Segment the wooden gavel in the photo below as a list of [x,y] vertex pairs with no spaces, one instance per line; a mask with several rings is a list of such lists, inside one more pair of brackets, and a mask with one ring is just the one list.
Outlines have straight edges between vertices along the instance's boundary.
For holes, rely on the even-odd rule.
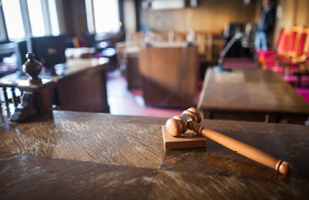
[[257,162],[267,166],[274,169],[282,174],[289,174],[292,170],[292,165],[287,162],[277,159],[272,156],[265,153],[251,146],[219,133],[205,128],[204,126],[199,124],[202,120],[202,115],[197,109],[193,108],[188,108],[190,109],[184,111],[180,116],[177,115],[172,118],[168,119],[166,123],[166,129],[169,134],[175,137],[179,136],[187,130],[187,128],[196,132],[201,135],[202,134],[208,138],[246,157]]

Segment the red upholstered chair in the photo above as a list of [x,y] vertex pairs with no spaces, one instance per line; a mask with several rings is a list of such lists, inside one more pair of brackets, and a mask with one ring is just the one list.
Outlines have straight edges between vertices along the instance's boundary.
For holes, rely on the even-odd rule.
[[[298,40],[298,46],[296,47],[294,52],[291,52],[293,58],[294,57],[299,57],[303,55],[305,50],[305,52],[308,51],[309,51],[309,34],[309,29],[305,29],[301,34]],[[307,47],[307,50],[304,49],[305,48],[305,44]],[[307,42],[308,44],[308,45],[306,45]]]
[[274,49],[268,49],[267,51],[259,50],[255,50],[255,53],[257,57],[259,62],[262,64],[262,68],[266,69],[266,65],[263,64],[265,59],[269,57],[273,56],[277,54],[277,51],[279,47],[279,43],[280,45],[284,39],[286,32],[282,27],[279,32],[276,44]]
[[305,62],[307,58],[308,47],[304,49],[309,37],[309,29],[300,29],[300,30],[294,40],[289,44],[289,48],[287,53],[284,55],[279,56],[275,59],[277,60],[277,65],[272,67],[277,67],[281,68],[282,74],[284,71],[285,75],[288,75],[294,71],[299,69],[299,66]]
[[278,52],[277,51],[278,47],[283,35],[284,30],[282,27],[279,31],[278,37],[276,42],[275,47],[274,49],[268,49],[267,51],[259,50],[255,50],[255,52],[257,56],[260,60],[261,57],[261,59],[267,56],[274,55]]
[[[308,44],[306,48],[307,53],[300,57],[298,61],[296,61],[293,65],[297,66],[298,67],[297,70],[293,71],[293,73],[292,74],[297,76],[296,87],[300,87],[305,85],[308,86],[309,86],[308,82],[309,70],[309,34],[307,37]],[[307,84],[303,84],[303,82],[307,82]]]
[[279,55],[283,55],[287,52],[290,39],[292,36],[292,32],[288,30],[283,30],[280,36],[280,38],[278,44],[277,51],[271,51],[267,52],[267,51],[259,56],[259,61],[261,64],[263,69],[267,69],[271,66],[275,66],[276,62],[275,57]]

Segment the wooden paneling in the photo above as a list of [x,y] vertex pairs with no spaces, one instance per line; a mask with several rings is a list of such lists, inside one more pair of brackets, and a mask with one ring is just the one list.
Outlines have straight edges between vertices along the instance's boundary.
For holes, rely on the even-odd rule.
[[256,1],[255,16],[255,22],[258,22],[263,8],[262,7],[262,1],[264,0],[258,0]]
[[85,4],[85,0],[73,0],[72,2],[73,16],[72,16],[74,20],[75,32],[75,36],[81,36],[88,32],[87,22]]
[[67,62],[68,69],[66,71],[63,77],[58,78],[57,85],[57,93],[59,104],[62,110],[76,111],[95,112],[109,112],[109,108],[107,100],[106,79],[106,75],[107,59],[104,59],[104,62],[99,59],[69,59]]
[[71,37],[75,36],[75,29],[72,16],[72,12],[71,1],[69,0],[64,0],[66,1],[62,1],[63,13],[64,27],[65,33],[67,37]]
[[282,7],[282,16],[276,20],[275,33],[275,38],[274,42],[276,42],[276,38],[278,37],[279,30],[282,28],[290,29],[294,26],[296,26],[309,27],[309,14],[308,10],[309,6],[309,0],[278,0],[278,5]]
[[308,29],[309,25],[309,11],[308,13],[309,5],[309,0],[298,0],[297,6],[296,9],[296,19],[295,19],[297,27],[298,26],[306,26]]
[[85,5],[85,1],[83,0],[62,0],[63,13],[65,30],[67,36],[70,37],[81,36],[88,31],[87,24],[86,12]]
[[101,69],[94,69],[94,68],[79,72],[73,75],[59,79],[57,84],[58,92],[59,103],[60,107],[64,110],[76,111],[97,112],[109,112],[109,109],[107,101],[106,80],[106,71],[105,67],[97,67]]
[[194,98],[196,97],[197,79],[197,71],[198,57],[197,47],[193,46],[189,46],[187,47],[145,47],[140,50],[139,59],[139,67],[143,82],[143,94],[145,102],[148,105],[182,107],[188,107],[194,105]]
[[187,31],[191,29],[199,31],[204,31],[221,32],[224,28],[225,25],[231,22],[242,22],[240,23],[255,22],[256,20],[256,8],[257,0],[252,0],[249,5],[245,5],[242,0],[200,0],[198,7],[194,8],[188,8],[176,10],[168,10],[154,11],[150,9],[146,10],[142,10],[142,15],[141,17],[142,25],[151,27],[155,30],[160,31],[167,31],[171,30],[180,31]]

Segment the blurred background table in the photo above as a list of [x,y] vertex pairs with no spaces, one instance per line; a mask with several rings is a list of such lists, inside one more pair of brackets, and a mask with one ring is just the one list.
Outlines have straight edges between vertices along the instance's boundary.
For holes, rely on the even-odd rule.
[[272,71],[266,71],[259,69],[234,69],[230,72],[216,71],[209,67],[206,74],[198,105],[198,108],[204,111],[204,117],[211,119],[224,119],[248,121],[273,122],[278,122],[281,120],[288,120],[292,122],[302,122],[306,121],[309,115],[309,104],[287,83],[277,74]]

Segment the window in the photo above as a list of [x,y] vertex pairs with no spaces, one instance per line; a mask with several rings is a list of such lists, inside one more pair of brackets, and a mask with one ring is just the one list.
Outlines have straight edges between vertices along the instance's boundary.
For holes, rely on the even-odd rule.
[[49,14],[50,18],[51,30],[52,35],[56,36],[59,35],[60,35],[59,21],[58,17],[56,4],[55,0],[48,0]]
[[41,0],[27,0],[27,4],[30,21],[31,26],[32,36],[42,36],[46,35],[42,10]]
[[23,22],[22,17],[21,9],[19,0],[2,0],[2,4],[4,15],[7,32],[9,39],[14,39],[21,38],[25,37],[25,31]]
[[58,35],[60,34],[58,15],[57,11],[56,0],[0,0],[2,7],[0,10],[0,41],[7,41],[7,35],[9,40],[13,40],[21,38],[32,35],[33,36]]
[[92,4],[92,0],[85,0],[86,13],[87,21],[88,32],[92,34],[95,33],[94,24],[93,13]]
[[7,35],[7,33],[5,27],[4,18],[2,6],[2,2],[0,0],[0,42],[3,42],[8,40]]
[[[94,22],[94,27],[95,31],[97,34],[104,33],[116,33],[120,31],[120,28],[121,24],[119,20],[119,9],[118,0],[86,0],[86,7],[88,26],[89,32],[93,31],[92,25]],[[93,16],[94,20],[90,18]],[[92,5],[91,7],[91,3],[92,1]],[[93,14],[92,13],[93,10]]]

